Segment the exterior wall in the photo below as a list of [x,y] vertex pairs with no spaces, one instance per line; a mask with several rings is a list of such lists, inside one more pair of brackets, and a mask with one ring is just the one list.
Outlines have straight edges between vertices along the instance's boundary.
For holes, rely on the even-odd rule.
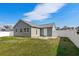
[[[40,37],[40,29],[36,28],[31,28],[31,37],[35,38],[36,36],[37,38]],[[37,30],[37,34],[36,32]]]
[[[14,28],[14,36],[20,36],[31,37],[31,26],[30,26],[27,24],[21,21],[19,22],[18,22]],[[29,28],[29,32],[24,32],[24,28]],[[20,32],[20,29],[22,29],[22,32]],[[17,28],[17,33],[16,31]]]
[[0,37],[9,36],[14,36],[14,32],[12,31],[0,31]]
[[58,37],[57,31],[55,26],[54,28],[53,26],[52,31],[52,38],[54,38]]

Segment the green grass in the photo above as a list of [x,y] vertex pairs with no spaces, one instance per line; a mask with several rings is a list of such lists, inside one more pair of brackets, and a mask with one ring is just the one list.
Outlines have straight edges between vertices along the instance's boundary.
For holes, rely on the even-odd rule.
[[69,40],[71,39],[69,39],[65,37],[66,38],[62,37],[60,39],[59,45],[57,51],[57,55],[65,56],[63,55],[68,56],[79,56],[79,49]]
[[79,49],[67,38],[63,38],[51,39],[47,40],[43,39],[28,38],[24,37],[25,38],[21,37],[1,37],[0,40],[0,56],[47,56],[62,55],[79,55]]

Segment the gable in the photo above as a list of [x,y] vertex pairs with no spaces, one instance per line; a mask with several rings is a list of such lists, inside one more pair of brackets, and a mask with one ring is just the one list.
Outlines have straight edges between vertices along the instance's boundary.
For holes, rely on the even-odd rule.
[[32,27],[30,25],[26,23],[21,20],[19,20],[15,25],[13,28],[15,28],[19,26],[26,26],[24,27],[29,26]]

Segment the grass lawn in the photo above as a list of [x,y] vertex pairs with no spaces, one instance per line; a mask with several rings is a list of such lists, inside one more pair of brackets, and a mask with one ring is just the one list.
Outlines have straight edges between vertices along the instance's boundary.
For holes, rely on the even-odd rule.
[[65,38],[61,37],[63,38],[51,39],[47,40],[43,39],[28,38],[16,37],[1,37],[0,40],[0,56],[50,56],[59,55],[59,56],[63,55],[61,56],[66,55],[79,55],[79,49],[67,38]]

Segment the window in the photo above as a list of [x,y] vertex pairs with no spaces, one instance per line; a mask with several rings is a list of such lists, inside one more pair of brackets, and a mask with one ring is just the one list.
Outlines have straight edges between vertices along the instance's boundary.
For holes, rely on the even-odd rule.
[[24,32],[29,32],[29,28],[24,28]]
[[29,32],[29,28],[27,28],[27,32]]
[[17,33],[17,28],[16,31]]
[[26,28],[24,28],[24,32],[26,32]]
[[22,29],[20,29],[20,32],[22,32]]

